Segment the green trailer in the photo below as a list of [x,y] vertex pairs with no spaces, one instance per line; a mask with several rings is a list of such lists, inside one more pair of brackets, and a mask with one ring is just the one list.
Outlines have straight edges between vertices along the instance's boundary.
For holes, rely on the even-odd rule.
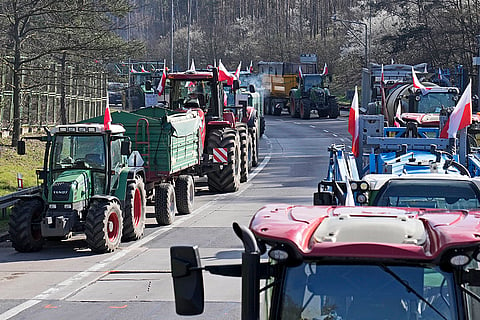
[[[125,135],[131,140],[133,152],[129,159],[129,164],[133,166],[142,166],[145,171],[145,184],[147,196],[152,198],[155,208],[155,218],[160,225],[167,225],[173,222],[176,207],[179,214],[187,214],[193,212],[194,188],[194,181],[193,177],[200,163],[203,148],[200,135],[203,124],[202,118],[196,112],[189,112],[175,111],[160,107],[150,107],[136,110],[132,112],[118,111],[111,113],[112,123],[121,124],[125,129]],[[84,123],[103,123],[105,117],[102,116],[82,121]]]

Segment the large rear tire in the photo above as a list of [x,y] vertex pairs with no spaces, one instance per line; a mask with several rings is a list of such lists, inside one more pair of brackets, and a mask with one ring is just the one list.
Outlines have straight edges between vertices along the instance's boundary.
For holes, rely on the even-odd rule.
[[193,210],[195,192],[194,179],[189,175],[180,175],[175,182],[175,190],[176,206],[179,214],[190,214]]
[[256,127],[252,127],[250,128],[249,129],[249,133],[251,137],[252,145],[252,165],[253,167],[257,167],[258,165],[259,145],[257,130],[257,128]]
[[241,155],[240,176],[240,182],[246,182],[248,179],[249,168],[249,164],[251,157],[251,153],[249,155],[249,150],[251,151],[251,147],[249,143],[250,142],[248,130],[247,126],[242,124],[237,125],[240,138],[240,151]]
[[105,200],[93,200],[90,205],[86,219],[85,228],[86,241],[89,248],[96,253],[100,253],[113,252],[120,244],[122,236],[123,224],[122,214],[120,206],[117,202]]
[[310,119],[310,112],[311,114],[310,106],[309,102],[303,99],[299,102],[300,106],[299,108],[300,110],[300,118],[305,119]]
[[43,246],[44,240],[41,233],[41,224],[44,207],[42,201],[39,199],[22,199],[17,202],[12,209],[9,222],[9,233],[13,247],[16,251],[23,252],[33,252],[41,250]]
[[336,97],[329,97],[328,100],[329,114],[328,114],[330,119],[337,119],[340,114],[340,112],[338,102]]
[[213,148],[227,148],[227,164],[217,170],[207,173],[208,181],[208,186],[210,191],[223,193],[230,192],[234,192],[238,190],[240,186],[240,167],[241,163],[240,150],[240,139],[237,131],[231,128],[224,128],[220,129],[216,129],[211,132],[208,138],[208,153],[213,155]]
[[173,186],[169,183],[161,183],[155,187],[155,216],[156,220],[159,225],[169,225],[173,223],[175,215],[175,191]]
[[143,179],[137,175],[134,182],[128,184],[126,192],[124,216],[123,231],[123,241],[139,240],[143,235],[145,227],[146,215],[146,194]]
[[290,113],[291,117],[296,118],[298,118],[300,115],[296,105],[296,101],[294,97],[292,95],[290,98]]

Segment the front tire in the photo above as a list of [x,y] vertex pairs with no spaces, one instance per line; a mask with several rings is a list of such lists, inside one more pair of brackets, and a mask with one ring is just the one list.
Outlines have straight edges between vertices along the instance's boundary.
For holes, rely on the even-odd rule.
[[238,129],[240,138],[240,152],[241,156],[240,175],[240,182],[245,182],[248,180],[249,166],[251,151],[249,154],[249,150],[251,150],[248,128],[244,125],[238,125]]
[[128,184],[126,193],[125,204],[123,230],[123,240],[126,241],[138,240],[143,236],[146,218],[146,197],[144,184],[142,177],[136,177],[135,181]]
[[88,246],[93,252],[100,253],[113,252],[120,244],[122,236],[123,224],[122,214],[120,206],[117,202],[105,200],[93,200],[89,208],[86,220],[85,229],[86,241]]
[[303,119],[310,119],[310,115],[311,111],[310,109],[310,105],[308,101],[301,99],[299,105],[300,103],[300,117]]
[[218,129],[212,131],[208,138],[208,153],[213,155],[213,148],[227,148],[227,164],[217,170],[208,173],[208,186],[210,191],[223,193],[230,192],[234,192],[238,190],[240,186],[240,167],[241,163],[240,154],[240,139],[237,133],[237,131],[231,128],[224,128]]
[[159,225],[169,225],[173,223],[175,215],[175,191],[173,186],[169,183],[161,183],[155,187],[155,216],[156,220]]
[[328,101],[329,113],[329,118],[332,119],[337,119],[340,114],[340,112],[338,102],[336,97],[329,97]]
[[257,133],[257,129],[256,127],[252,127],[250,128],[249,129],[249,133],[251,137],[252,145],[252,167],[257,167],[258,165],[259,145],[258,137]]
[[41,225],[44,208],[43,202],[39,199],[27,199],[23,200],[19,200],[12,209],[12,211],[9,222],[9,233],[12,243],[13,248],[17,251],[22,252],[34,252],[42,249],[44,242],[41,232]]
[[195,192],[194,179],[189,175],[180,175],[175,182],[175,190],[176,206],[179,214],[189,214],[193,212],[194,198]]

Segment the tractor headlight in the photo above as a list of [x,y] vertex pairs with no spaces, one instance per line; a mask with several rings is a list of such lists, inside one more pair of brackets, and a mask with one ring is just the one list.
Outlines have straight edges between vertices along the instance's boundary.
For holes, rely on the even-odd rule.
[[56,209],[57,208],[56,204],[49,204],[49,209]]
[[462,267],[468,264],[471,260],[471,259],[468,255],[464,254],[459,254],[451,257],[449,261],[452,266],[461,267]]
[[357,202],[361,204],[364,204],[368,202],[368,198],[366,194],[362,193],[359,193],[357,196]]

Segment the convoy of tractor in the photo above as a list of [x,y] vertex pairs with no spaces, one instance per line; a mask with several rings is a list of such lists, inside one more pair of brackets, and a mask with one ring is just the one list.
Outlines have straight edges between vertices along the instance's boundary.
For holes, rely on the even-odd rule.
[[[462,127],[451,136],[451,119],[464,99],[457,87],[443,87],[416,79],[424,66],[391,65],[383,67],[373,65],[363,73],[363,115],[352,104],[355,126],[352,152],[343,145],[330,145],[330,159],[326,178],[320,181],[313,197],[314,206],[287,204],[266,205],[257,211],[247,227],[233,223],[233,230],[245,246],[240,264],[202,266],[197,246],[172,246],[170,250],[176,312],[181,315],[198,315],[204,311],[203,272],[242,278],[241,319],[475,319],[480,316],[480,247],[478,217],[480,213],[480,154],[476,148],[476,131]],[[222,69],[214,67],[203,71],[168,72],[163,100],[146,106],[147,96],[162,80],[143,83],[144,104],[72,124],[57,126],[41,137],[29,137],[19,142],[18,154],[25,153],[27,139],[39,139],[46,142],[43,169],[37,172],[42,181],[40,193],[21,197],[12,210],[9,229],[12,246],[19,252],[39,251],[46,240],[66,239],[75,233],[84,233],[88,247],[96,253],[113,252],[122,242],[142,238],[147,216],[146,206],[152,204],[157,223],[164,226],[173,223],[176,213],[189,215],[193,210],[196,180],[206,177],[209,190],[216,193],[235,192],[259,163],[259,140],[265,131],[264,114],[280,115],[284,108],[294,117],[309,119],[313,110],[321,117],[338,118],[339,109],[336,97],[329,92],[327,72],[319,74],[314,63],[304,61],[298,64],[259,62],[263,85],[258,86],[249,73],[226,81]],[[472,115],[471,125],[475,128],[476,120]]]

